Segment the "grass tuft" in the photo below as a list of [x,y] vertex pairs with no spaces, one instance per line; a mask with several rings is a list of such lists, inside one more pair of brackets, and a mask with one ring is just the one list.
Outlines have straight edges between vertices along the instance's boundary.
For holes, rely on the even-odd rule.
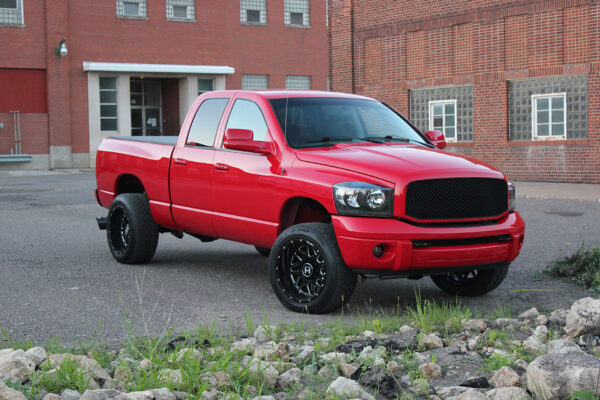
[[594,247],[586,248],[583,244],[573,255],[565,257],[556,261],[542,271],[552,276],[564,278],[575,282],[589,289],[596,294],[600,294],[600,244]]

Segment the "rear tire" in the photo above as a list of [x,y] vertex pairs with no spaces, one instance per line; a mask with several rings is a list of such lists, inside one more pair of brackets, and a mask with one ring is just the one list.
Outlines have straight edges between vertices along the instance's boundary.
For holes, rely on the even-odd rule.
[[442,290],[450,294],[464,296],[479,296],[492,291],[500,285],[506,276],[509,268],[510,263],[500,263],[492,268],[479,270],[475,269],[471,271],[451,273],[431,276],[432,281]]
[[254,246],[257,251],[257,252],[266,257],[267,257],[270,255],[271,249],[261,247],[257,246]]
[[295,312],[326,313],[339,308],[344,302],[349,300],[355,288],[357,279],[355,273],[347,268],[341,256],[333,228],[329,224],[321,223],[303,223],[288,228],[279,236],[273,245],[269,259],[269,273],[273,290],[284,306]]
[[138,264],[150,261],[156,250],[158,239],[158,227],[152,217],[147,196],[139,193],[127,193],[117,196],[110,207],[107,219],[107,235],[108,245],[112,255],[118,262],[128,264]]

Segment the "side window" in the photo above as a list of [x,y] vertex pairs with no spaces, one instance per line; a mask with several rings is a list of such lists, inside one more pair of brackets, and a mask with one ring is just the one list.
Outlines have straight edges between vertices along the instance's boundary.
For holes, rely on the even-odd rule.
[[232,128],[237,129],[249,129],[253,131],[254,140],[259,141],[263,141],[267,140],[267,133],[268,129],[263,115],[258,105],[250,100],[238,99],[235,103],[230,114],[226,129]]
[[222,116],[229,99],[225,98],[212,98],[204,101],[198,109],[191,125],[186,143],[188,145],[207,147],[213,147],[216,134]]

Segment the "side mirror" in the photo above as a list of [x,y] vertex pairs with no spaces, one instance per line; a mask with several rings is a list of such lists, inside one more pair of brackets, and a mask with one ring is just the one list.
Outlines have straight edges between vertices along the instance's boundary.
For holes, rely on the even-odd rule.
[[430,140],[435,147],[439,149],[443,149],[445,148],[447,144],[444,136],[442,132],[438,130],[431,130],[424,133],[426,137]]
[[228,149],[263,154],[267,155],[272,153],[272,147],[270,142],[253,140],[253,131],[246,129],[235,129],[231,128],[226,130],[224,141],[224,147]]

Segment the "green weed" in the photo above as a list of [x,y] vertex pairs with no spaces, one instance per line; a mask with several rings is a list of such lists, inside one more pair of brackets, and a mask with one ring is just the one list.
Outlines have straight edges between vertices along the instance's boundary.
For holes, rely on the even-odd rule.
[[587,249],[583,243],[580,248],[572,255],[558,260],[543,270],[543,272],[553,276],[564,278],[575,282],[589,289],[596,294],[600,294],[600,244]]

